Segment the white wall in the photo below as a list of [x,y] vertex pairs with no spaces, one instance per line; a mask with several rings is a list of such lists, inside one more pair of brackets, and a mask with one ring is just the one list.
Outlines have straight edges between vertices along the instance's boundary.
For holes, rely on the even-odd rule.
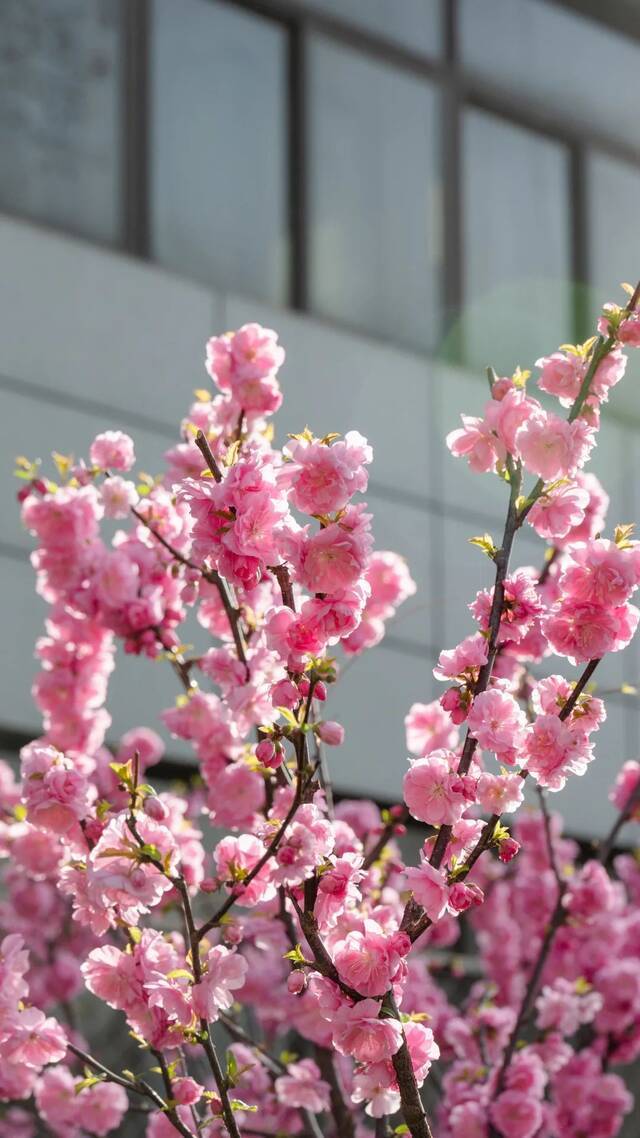
[[[28,535],[21,533],[11,467],[16,453],[46,459],[52,449],[84,455],[96,431],[110,427],[128,430],[135,438],[140,468],[156,471],[197,386],[204,386],[203,351],[206,337],[253,318],[277,328],[288,354],[281,376],[286,401],[278,419],[279,439],[308,423],[317,434],[358,428],[370,438],[376,453],[368,502],[374,510],[377,546],[394,548],[406,555],[419,588],[390,629],[387,644],[351,664],[331,706],[347,727],[347,745],[334,758],[336,786],[395,800],[406,764],[402,720],[410,702],[437,694],[431,668],[440,646],[450,646],[473,627],[464,606],[490,580],[490,565],[465,539],[486,529],[499,537],[506,489],[487,476],[480,480],[448,455],[442,440],[462,410],[479,413],[485,398],[486,380],[345,332],[300,314],[205,290],[153,267],[8,219],[0,219],[0,256],[4,269],[0,283],[0,443],[3,458],[0,482],[0,585],[5,604],[1,641],[0,728],[37,733],[40,724],[27,689],[35,669],[32,644],[40,631],[44,608],[34,594]],[[610,778],[623,760],[637,753],[639,720],[636,704],[612,697],[599,755],[586,780],[573,780],[562,802],[574,833],[596,833],[608,827],[613,813],[603,801]],[[138,722],[153,723],[157,711],[174,700],[174,681],[168,667],[126,658],[112,683],[113,737]],[[612,519],[627,521],[637,515],[638,438],[623,420],[607,420],[595,466],[613,493]],[[606,683],[634,680],[640,673],[637,648],[607,667]],[[519,563],[540,563],[538,544],[524,533]]]

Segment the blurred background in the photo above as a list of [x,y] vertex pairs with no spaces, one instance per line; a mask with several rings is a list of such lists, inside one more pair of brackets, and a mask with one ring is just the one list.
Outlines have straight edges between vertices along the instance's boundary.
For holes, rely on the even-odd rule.
[[[21,529],[10,466],[16,453],[46,459],[52,450],[83,455],[98,430],[120,427],[135,437],[140,469],[157,473],[197,387],[203,386],[206,337],[253,319],[276,328],[287,350],[278,438],[309,424],[316,434],[359,428],[376,451],[370,491],[377,545],[406,555],[419,590],[400,612],[382,646],[349,666],[331,712],[347,726],[347,744],[334,763],[337,789],[395,801],[406,765],[403,720],[410,703],[438,694],[431,672],[437,653],[473,630],[465,605],[490,579],[491,565],[466,539],[485,530],[500,538],[506,488],[489,476],[472,476],[446,453],[443,440],[462,412],[480,413],[486,397],[485,365],[509,374],[564,342],[584,340],[603,301],[622,298],[618,283],[640,277],[640,6],[636,0],[274,0],[0,0],[0,436],[4,470],[0,482],[0,583],[4,604],[0,698],[0,745],[10,755],[41,726],[28,692],[45,608],[34,595],[28,536]],[[635,646],[601,670],[610,709],[587,780],[573,780],[561,800],[571,832],[586,839],[607,830],[613,817],[605,793],[620,764],[640,749],[640,703],[619,689],[640,678],[640,649]],[[611,523],[640,515],[640,395],[634,364],[612,397],[593,466],[611,495]],[[167,665],[125,658],[111,683],[112,740],[137,723],[159,726],[154,716],[178,694]],[[541,564],[541,544],[525,531],[519,540],[519,564]],[[186,754],[172,741],[168,752],[180,762]]]

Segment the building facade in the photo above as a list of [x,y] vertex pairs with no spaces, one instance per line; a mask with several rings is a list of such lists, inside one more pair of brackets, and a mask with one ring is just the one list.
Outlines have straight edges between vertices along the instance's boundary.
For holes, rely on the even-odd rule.
[[[632,0],[601,5],[590,0],[112,0],[3,0],[0,54],[0,255],[0,383],[2,448],[0,574],[5,605],[0,723],[5,749],[40,729],[28,691],[45,607],[34,597],[28,538],[20,529],[10,465],[15,453],[46,459],[52,449],[83,455],[98,429],[121,428],[134,435],[141,468],[155,473],[203,376],[203,346],[209,335],[254,319],[276,328],[287,350],[278,438],[309,424],[316,434],[359,428],[375,446],[369,502],[374,512],[376,544],[405,554],[419,589],[393,622],[383,646],[349,665],[331,708],[349,732],[334,772],[337,788],[395,800],[406,764],[402,720],[410,704],[437,694],[431,671],[437,653],[472,630],[466,603],[489,582],[491,565],[466,539],[486,530],[499,537],[506,488],[450,459],[442,440],[462,412],[479,413],[486,395],[485,365],[507,374],[566,341],[584,339],[601,302],[616,296],[619,282],[640,276],[640,11]],[[562,797],[571,830],[585,837],[607,828],[606,789],[619,765],[640,746],[640,702],[619,690],[640,678],[640,650],[634,646],[602,668],[602,687],[612,692],[594,767]],[[593,466],[610,492],[612,523],[640,516],[640,399],[633,373],[613,395]],[[175,697],[172,674],[159,663],[124,659],[111,684],[113,739],[138,722],[150,723]],[[525,531],[519,540],[519,564],[539,563],[540,543]]]

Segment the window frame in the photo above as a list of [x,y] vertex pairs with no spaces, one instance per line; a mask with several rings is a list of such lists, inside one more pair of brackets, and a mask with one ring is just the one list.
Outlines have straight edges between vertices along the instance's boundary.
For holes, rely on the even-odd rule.
[[[640,170],[640,149],[581,124],[542,112],[514,94],[507,103],[504,95],[486,82],[466,76],[460,56],[458,0],[440,0],[442,49],[431,57],[348,21],[347,17],[308,6],[299,0],[216,0],[277,23],[286,32],[287,42],[287,136],[286,207],[290,248],[288,307],[313,315],[309,303],[310,255],[309,222],[308,46],[314,34],[437,85],[442,107],[440,158],[443,186],[443,277],[441,281],[440,331],[443,335],[464,308],[464,241],[462,175],[462,121],[466,107],[478,109],[562,144],[568,153],[570,174],[566,206],[571,221],[570,272],[575,283],[590,286],[590,241],[588,229],[588,157],[596,150]],[[149,89],[149,56],[153,0],[119,0],[122,50],[120,104],[121,240],[107,246],[151,262],[149,148],[151,104]],[[612,0],[604,14],[599,0],[543,0],[640,41],[640,9],[628,0]],[[587,288],[575,288],[573,337],[580,340],[588,332]],[[317,316],[317,320],[374,338],[373,334],[338,320]],[[464,361],[464,345],[457,341],[459,363]],[[61,230],[44,222],[43,228]]]

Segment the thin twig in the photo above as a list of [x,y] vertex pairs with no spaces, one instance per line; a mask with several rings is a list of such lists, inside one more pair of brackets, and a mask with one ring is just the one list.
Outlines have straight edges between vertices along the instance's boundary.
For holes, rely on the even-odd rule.
[[209,470],[217,483],[222,482],[223,476],[217,461],[212,452],[205,434],[199,429],[195,437],[194,441],[201,453]]

